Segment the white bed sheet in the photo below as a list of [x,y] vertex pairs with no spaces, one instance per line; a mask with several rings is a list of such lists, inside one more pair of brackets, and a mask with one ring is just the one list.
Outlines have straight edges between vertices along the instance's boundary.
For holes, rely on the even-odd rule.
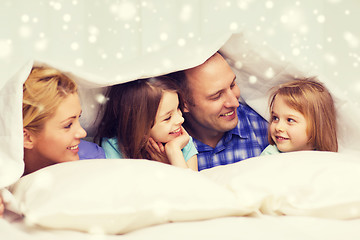
[[360,239],[360,219],[354,220],[340,220],[290,216],[263,216],[259,217],[227,217],[201,221],[191,222],[181,222],[158,225],[145,228],[122,235],[94,235],[73,231],[30,229],[25,226],[22,221],[10,223],[0,218],[0,238],[6,240],[90,240],[141,240],[146,239],[169,240],[198,239],[215,240],[224,239],[228,240],[235,239],[258,240],[268,239],[317,240],[323,239],[330,240],[337,240],[341,239],[354,240]]

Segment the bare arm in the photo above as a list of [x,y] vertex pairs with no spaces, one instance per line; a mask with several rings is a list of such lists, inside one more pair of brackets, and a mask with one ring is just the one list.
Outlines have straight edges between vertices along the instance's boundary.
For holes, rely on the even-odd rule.
[[188,166],[190,168],[195,171],[198,171],[198,166],[197,155],[195,155],[191,157],[186,163]]
[[155,142],[152,138],[149,139],[149,143],[147,149],[151,157],[155,160],[162,162],[167,162],[175,166],[186,168],[190,168],[193,170],[197,171],[197,157],[196,155],[189,159],[187,163],[185,160],[183,154],[181,150],[186,146],[190,138],[187,132],[182,127],[182,135],[181,135],[174,139],[164,145],[160,143]]

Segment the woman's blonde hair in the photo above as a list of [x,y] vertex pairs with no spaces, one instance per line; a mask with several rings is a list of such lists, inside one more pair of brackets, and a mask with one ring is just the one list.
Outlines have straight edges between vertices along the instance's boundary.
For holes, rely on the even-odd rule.
[[[332,96],[323,84],[318,81],[316,77],[310,77],[312,78],[297,79],[280,85],[274,89],[270,97],[269,105],[271,113],[276,96],[281,96],[288,106],[303,114],[307,122],[307,134],[309,138],[309,143],[313,145],[315,150],[338,152],[338,146],[336,130],[336,113]],[[269,143],[273,145],[275,144],[271,137],[270,132],[269,132],[268,137]]]
[[77,92],[77,86],[75,82],[56,69],[45,67],[33,67],[27,79],[23,85],[23,127],[36,134],[42,130],[45,122],[54,115],[57,108],[66,96]]

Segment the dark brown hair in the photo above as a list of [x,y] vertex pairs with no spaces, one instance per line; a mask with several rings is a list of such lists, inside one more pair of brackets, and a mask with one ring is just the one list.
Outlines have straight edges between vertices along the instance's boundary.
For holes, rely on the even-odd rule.
[[101,143],[101,139],[105,137],[110,138],[116,137],[118,141],[118,146],[123,156],[127,158],[144,159],[149,159],[149,156],[145,148],[149,138],[149,133],[154,124],[156,115],[164,90],[177,92],[177,87],[168,77],[164,76],[150,78],[137,80],[121,84],[115,85],[109,88],[106,96],[108,100],[105,107],[102,119],[98,128],[95,140]]

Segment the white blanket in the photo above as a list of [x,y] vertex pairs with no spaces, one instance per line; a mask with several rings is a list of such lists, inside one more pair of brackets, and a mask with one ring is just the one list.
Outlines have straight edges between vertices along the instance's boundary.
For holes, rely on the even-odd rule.
[[[63,27],[89,34],[88,50],[92,50],[78,58],[79,42],[56,41],[49,43],[56,54],[25,54],[28,61],[13,59],[12,64],[2,65],[4,69],[9,66],[17,72],[13,77],[6,76],[0,83],[0,110],[3,114],[0,118],[0,189],[16,182],[23,173],[23,144],[21,106],[22,100],[22,84],[27,77],[32,66],[46,64],[59,69],[75,79],[79,83],[83,110],[82,124],[91,135],[96,127],[94,123],[98,108],[102,104],[104,87],[140,78],[159,75],[195,66],[203,62],[218,49],[225,56],[237,76],[243,100],[267,119],[267,96],[269,88],[287,79],[283,77],[289,74],[307,75],[320,74],[301,70],[274,53],[270,47],[261,44],[230,22],[222,22],[226,15],[222,10],[227,4],[216,5],[210,12],[210,5],[203,11],[201,7],[202,1],[196,1],[194,10],[199,10],[198,17],[185,22],[191,31],[175,28],[166,34],[162,32],[153,33],[154,29],[147,26],[147,19],[154,19],[153,12],[143,12],[141,22],[120,19],[126,23],[120,33],[115,31],[118,21],[105,20],[97,25],[89,21],[85,29],[74,29],[78,19],[73,19],[69,24],[69,17],[66,13],[62,15],[65,23]],[[148,222],[142,222],[122,228],[123,233],[154,224],[172,221],[185,221],[205,219],[222,216],[254,214],[284,214],[346,219],[352,216],[358,217],[358,192],[341,192],[344,184],[357,181],[357,161],[360,149],[360,108],[340,90],[334,82],[320,75],[319,79],[329,88],[335,99],[338,116],[338,130],[341,155],[333,154],[329,158],[339,175],[346,177],[346,182],[339,178],[337,196],[345,198],[332,198],[333,202],[323,200],[332,191],[326,183],[333,176],[325,162],[317,165],[323,174],[316,175],[313,171],[302,174],[289,185],[288,192],[277,189],[275,184],[281,184],[280,178],[272,181],[261,181],[244,186],[241,178],[235,176],[246,168],[253,170],[243,176],[256,179],[266,173],[274,177],[281,168],[266,172],[263,165],[256,159],[253,164],[246,165],[238,164],[232,169],[228,166],[207,171],[199,176],[191,176],[197,183],[217,186],[219,191],[227,194],[227,202],[232,208],[224,210],[221,204],[214,206],[222,211],[209,213],[199,211],[197,215],[186,215],[186,207],[178,205],[164,205],[155,198],[150,212],[152,217]],[[295,217],[277,218],[268,217],[262,218],[223,218],[203,222],[170,224],[152,227],[129,233],[128,238],[135,239],[152,234],[169,238],[175,227],[177,234],[182,227],[193,229],[190,233],[181,236],[191,237],[191,232],[200,237],[203,231],[209,231],[206,239],[217,239],[221,236],[231,236],[245,234],[251,235],[259,225],[265,234],[258,237],[271,236],[293,238],[297,230],[301,239],[310,237],[306,234],[301,235],[297,226],[304,224],[306,229],[314,225],[322,228],[317,230],[311,229],[310,233],[313,239],[336,239],[348,232],[353,239],[358,238],[357,221],[326,220],[308,217],[304,219]],[[23,239],[48,239],[54,232],[37,230],[34,236],[28,235],[25,229],[33,229],[33,224],[44,225],[40,218],[30,218],[25,222],[21,221],[9,227],[7,222],[0,220],[1,232]],[[25,189],[15,196],[25,195],[24,199],[13,199],[19,211],[26,215],[33,209],[30,216],[40,216],[30,199],[34,199],[39,188],[28,188],[24,185],[18,189]],[[97,41],[101,41],[99,30],[107,29],[114,37],[114,41],[107,40],[115,51],[106,53],[103,48],[96,48]],[[25,14],[20,16],[24,25],[19,34],[27,35],[29,18],[35,26],[33,33],[37,33],[40,37],[44,34],[36,24],[36,18]],[[66,231],[55,236],[71,236],[80,239],[88,239],[88,235]],[[239,207],[239,197],[247,193],[255,198],[248,200],[248,205]],[[42,5],[40,18],[46,16],[54,20],[57,16]],[[304,196],[290,206],[284,194]],[[42,206],[50,208],[50,214],[60,214],[52,211],[57,209],[55,198]],[[98,233],[106,230],[94,228],[86,229],[86,221],[78,230]],[[179,6],[182,17],[187,18],[188,5],[183,2]],[[126,29],[132,24],[138,24],[143,30],[135,33]],[[100,57],[102,61],[98,68],[86,63]],[[93,8],[92,15],[104,17],[104,8],[99,7],[96,12]],[[188,203],[196,207],[203,200],[193,201],[188,198],[181,203]],[[284,225],[292,230],[282,235],[278,233]],[[351,165],[346,165],[347,161],[355,162],[350,175],[346,170]],[[61,32],[51,29],[56,39],[62,39]],[[159,45],[153,38],[156,34],[161,40],[170,39]],[[161,15],[167,20],[172,19],[163,8]],[[56,9],[62,6],[54,1],[48,7]],[[106,60],[111,55],[122,60],[115,62]],[[222,223],[230,227],[218,230],[214,227]],[[303,195],[304,191],[309,193],[324,193],[320,190],[324,190],[325,195]],[[100,239],[123,239],[122,236],[108,236]],[[238,233],[233,229],[244,225],[249,226]],[[75,52],[62,51],[67,43]],[[293,166],[284,164],[289,173],[296,170]],[[14,9],[22,9],[21,1],[14,3]],[[312,158],[304,154],[296,157],[299,166],[302,157]],[[273,167],[280,166],[281,160],[274,159]],[[44,186],[40,185],[43,196],[49,193]],[[221,18],[211,17],[215,8]],[[267,191],[251,192],[265,187],[269,194],[261,195]],[[160,5],[163,1],[151,1],[147,4]],[[304,161],[304,165],[311,169],[311,161]],[[317,185],[311,186],[311,179],[318,179]],[[46,226],[61,229],[62,224]],[[125,45],[119,36],[127,36]],[[61,185],[53,185],[61,188],[63,182],[53,182]],[[166,200],[175,195],[163,195]],[[175,20],[169,25],[180,25]],[[133,5],[129,5],[128,9],[130,15]],[[307,175],[302,184],[300,177]],[[164,20],[159,19],[157,23],[162,25]],[[116,3],[112,12],[116,15]],[[309,203],[320,203],[316,207]],[[315,153],[313,158],[320,162]],[[312,197],[320,201],[312,202]],[[0,11],[6,11],[8,5]],[[166,171],[160,177],[170,173]],[[178,173],[185,176],[190,173]],[[274,183],[269,187],[265,183]],[[351,210],[344,214],[344,209]],[[339,225],[342,230],[335,230]],[[209,22],[201,22],[207,18]],[[129,190],[128,194],[136,194]],[[338,160],[344,160],[344,165]],[[99,190],[107,191],[105,187]],[[241,192],[245,188],[248,192]]]

